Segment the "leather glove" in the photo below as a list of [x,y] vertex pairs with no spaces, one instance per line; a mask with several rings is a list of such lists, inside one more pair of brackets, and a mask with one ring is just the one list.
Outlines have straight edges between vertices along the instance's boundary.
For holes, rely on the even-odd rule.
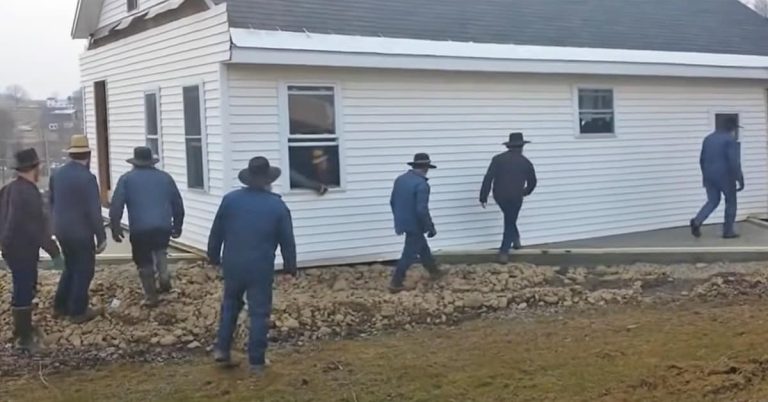
[[101,254],[105,251],[107,247],[107,243],[106,240],[104,240],[97,244],[95,252],[97,255]]
[[113,229],[112,234],[113,240],[117,243],[122,243],[124,236],[122,229]]
[[182,231],[181,229],[175,230],[174,228],[171,233],[171,238],[176,239],[180,238],[182,233]]
[[59,270],[63,270],[65,267],[65,261],[62,255],[60,254],[57,256],[52,258],[51,265],[53,269]]
[[428,238],[434,238],[437,234],[437,232],[435,228],[431,228],[428,232],[427,234]]

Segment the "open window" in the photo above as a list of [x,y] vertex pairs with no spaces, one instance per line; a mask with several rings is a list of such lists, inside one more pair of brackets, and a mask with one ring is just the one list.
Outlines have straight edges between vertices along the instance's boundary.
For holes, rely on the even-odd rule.
[[287,95],[288,117],[288,157],[290,169],[290,189],[313,189],[320,185],[330,188],[336,188],[341,186],[341,175],[338,125],[336,120],[337,112],[337,92],[335,86],[317,85],[288,85],[286,89]]
[[204,109],[202,99],[202,85],[183,86],[183,102],[185,137],[186,163],[187,167],[187,187],[191,189],[195,189],[206,190],[206,165],[204,148],[205,142],[204,119],[202,114]]

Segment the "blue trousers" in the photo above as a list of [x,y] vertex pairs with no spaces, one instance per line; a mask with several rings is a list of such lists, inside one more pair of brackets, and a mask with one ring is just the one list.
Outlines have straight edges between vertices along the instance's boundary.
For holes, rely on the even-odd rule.
[[59,241],[65,261],[65,267],[60,278],[54,300],[54,308],[57,313],[67,316],[75,317],[84,314],[87,310],[89,303],[89,289],[94,276],[95,268],[95,246],[93,240],[81,240],[60,238]]
[[11,272],[13,286],[11,304],[15,308],[20,308],[31,307],[36,294],[38,275],[39,247],[34,249],[24,250],[17,249],[10,252],[3,252],[3,258],[6,262]]
[[411,265],[420,259],[422,264],[428,271],[432,272],[436,270],[437,266],[424,233],[405,233],[405,241],[401,257],[396,266],[391,282],[392,286],[402,286],[404,280],[407,272]]
[[518,199],[508,200],[497,200],[497,203],[502,211],[504,218],[504,229],[502,241],[500,249],[500,253],[508,253],[511,247],[513,242],[520,242],[520,234],[517,226],[517,222],[523,202],[523,198],[522,197]]
[[227,354],[231,351],[235,331],[237,327],[238,317],[244,305],[243,297],[247,297],[250,328],[248,342],[248,349],[249,361],[251,365],[264,365],[266,360],[266,352],[268,345],[268,336],[272,304],[272,288],[273,280],[271,276],[262,280],[250,278],[228,278],[225,273],[223,300],[221,305],[220,320],[216,346],[218,350]]
[[695,224],[701,226],[707,219],[719,206],[721,199],[721,194],[725,199],[725,220],[723,230],[723,235],[731,235],[735,233],[734,229],[737,210],[737,192],[735,187],[726,187],[711,183],[705,183],[705,187],[707,195],[707,201],[694,219]]

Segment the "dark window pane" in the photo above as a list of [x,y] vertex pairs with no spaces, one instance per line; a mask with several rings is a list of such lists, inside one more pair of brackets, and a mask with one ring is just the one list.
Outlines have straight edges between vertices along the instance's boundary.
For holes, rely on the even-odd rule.
[[290,134],[336,134],[335,121],[335,112],[334,97],[333,93],[308,93],[304,94],[289,91],[289,104]]
[[146,142],[146,146],[150,148],[152,150],[153,154],[155,157],[159,157],[160,153],[159,152],[159,139],[157,138],[147,138]]
[[199,86],[183,87],[184,116],[185,128],[185,136],[190,137],[200,137],[202,132],[201,127],[200,100],[200,93]]
[[603,90],[581,89],[579,91],[579,110],[606,110],[613,109],[613,91],[609,89]]
[[127,0],[127,9],[129,12],[137,9],[138,7],[138,0]]
[[188,138],[186,141],[186,146],[187,178],[189,188],[204,189],[203,157],[201,139],[196,139]]
[[610,134],[614,133],[614,117],[612,112],[602,113],[580,113],[580,134]]
[[330,187],[340,187],[340,181],[339,152],[337,145],[330,145],[328,146],[291,146],[289,153],[291,176],[291,188],[302,188],[313,189],[320,184]]
[[151,136],[158,134],[158,117],[157,98],[156,94],[152,93],[150,94],[145,94],[145,119],[146,135]]

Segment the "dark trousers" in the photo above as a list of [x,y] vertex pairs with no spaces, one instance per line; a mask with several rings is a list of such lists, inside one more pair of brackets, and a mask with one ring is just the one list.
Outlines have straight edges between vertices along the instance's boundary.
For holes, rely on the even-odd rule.
[[147,268],[151,269],[154,265],[155,258],[155,254],[160,251],[168,248],[170,241],[170,231],[161,229],[159,230],[152,230],[133,233],[130,234],[130,240],[132,248],[132,254],[133,260],[139,269]]
[[93,240],[59,238],[59,242],[65,261],[65,267],[60,278],[54,300],[54,308],[56,312],[63,315],[75,317],[86,313],[89,303],[89,289],[94,276],[95,268],[95,246]]
[[13,287],[11,305],[15,308],[20,308],[31,307],[36,294],[38,274],[39,248],[28,250],[20,250],[18,248],[11,252],[3,252],[2,256],[11,271],[12,281]]
[[248,349],[249,361],[251,365],[265,365],[266,353],[268,345],[268,336],[272,304],[272,277],[261,280],[235,277],[229,279],[225,273],[223,298],[221,306],[219,327],[216,347],[219,351],[229,354],[231,349],[239,315],[244,305],[243,297],[247,297],[250,328],[248,342]]
[[502,253],[508,253],[511,247],[513,242],[520,242],[520,234],[517,226],[517,222],[523,202],[523,198],[518,199],[506,200],[497,200],[497,203],[502,211],[504,218],[504,231],[500,251]]
[[723,235],[734,235],[734,230],[737,211],[737,192],[735,187],[725,187],[714,184],[706,183],[705,187],[707,195],[707,201],[694,219],[695,224],[701,226],[713,212],[718,208],[722,195],[725,199],[725,220],[723,228]]
[[405,233],[405,241],[401,257],[396,266],[391,282],[392,286],[402,286],[405,277],[408,270],[413,263],[420,259],[422,264],[428,271],[433,272],[436,268],[436,263],[429,246],[427,239],[423,233]]

